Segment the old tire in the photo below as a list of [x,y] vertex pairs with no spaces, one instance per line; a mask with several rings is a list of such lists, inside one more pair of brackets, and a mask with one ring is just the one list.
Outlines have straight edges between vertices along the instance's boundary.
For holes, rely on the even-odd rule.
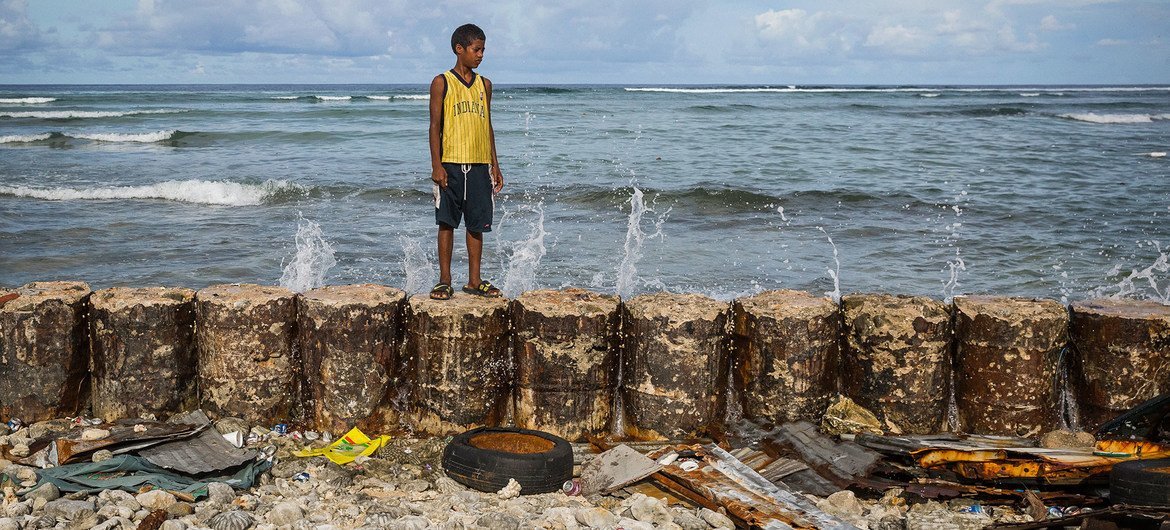
[[[456,435],[445,448],[442,461],[444,470],[449,477],[466,486],[483,492],[496,492],[508,485],[510,479],[515,479],[521,486],[521,494],[547,493],[560,489],[564,482],[572,479],[573,461],[572,447],[566,440],[546,432],[517,428],[481,427]],[[505,450],[498,448],[499,443],[489,444],[478,441],[486,439],[498,441],[516,440],[529,447],[523,448],[518,446]]]
[[1122,462],[1113,466],[1110,473],[1110,499],[1111,503],[1147,506],[1170,506],[1170,459],[1153,459],[1149,460],[1137,460]]

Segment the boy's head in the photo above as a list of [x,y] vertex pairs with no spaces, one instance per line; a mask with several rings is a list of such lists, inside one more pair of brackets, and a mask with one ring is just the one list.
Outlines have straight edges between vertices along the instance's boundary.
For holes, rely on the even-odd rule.
[[482,29],[475,25],[469,23],[458,27],[453,33],[451,39],[451,47],[453,52],[458,53],[457,46],[461,46],[465,48],[469,47],[476,40],[486,41],[486,36]]

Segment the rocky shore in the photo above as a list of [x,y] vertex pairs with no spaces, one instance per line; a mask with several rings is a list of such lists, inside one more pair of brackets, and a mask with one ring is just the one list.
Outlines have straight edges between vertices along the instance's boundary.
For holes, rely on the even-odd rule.
[[[328,438],[297,433],[277,434],[252,435],[249,445],[274,458],[275,464],[250,490],[236,490],[224,483],[211,483],[207,495],[196,499],[161,490],[134,493],[109,489],[96,494],[64,494],[50,483],[27,492],[37,481],[37,469],[0,459],[0,484],[4,495],[0,505],[0,530],[51,529],[212,529],[216,530],[275,529],[441,528],[446,529],[670,529],[699,530],[735,527],[727,515],[658,495],[649,486],[624,489],[610,495],[583,497],[560,493],[525,495],[515,487],[490,494],[471,490],[445,476],[440,462],[447,439],[397,437],[370,457],[362,457],[342,467],[323,457],[299,458],[292,453],[307,446],[324,447]],[[941,528],[976,529],[997,521],[1017,522],[1031,519],[1008,508],[973,506],[969,501],[946,504],[934,502],[910,504],[896,488],[877,499],[859,499],[852,491],[841,491],[826,498],[808,497],[822,510],[860,528],[879,530]],[[44,436],[51,428],[68,422],[42,422],[0,437],[0,454],[9,454],[30,442],[30,432]],[[99,451],[93,459],[107,458]]]

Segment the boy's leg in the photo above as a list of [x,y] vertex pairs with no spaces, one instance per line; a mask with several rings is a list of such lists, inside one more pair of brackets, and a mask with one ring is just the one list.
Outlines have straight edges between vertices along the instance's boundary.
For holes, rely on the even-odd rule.
[[467,285],[468,287],[475,288],[479,286],[481,282],[481,261],[483,242],[483,233],[466,230],[466,245],[468,250],[469,266],[469,279]]
[[450,285],[452,280],[451,277],[451,265],[453,250],[453,236],[454,228],[450,226],[439,224],[438,229],[437,245],[440,273],[440,282]]

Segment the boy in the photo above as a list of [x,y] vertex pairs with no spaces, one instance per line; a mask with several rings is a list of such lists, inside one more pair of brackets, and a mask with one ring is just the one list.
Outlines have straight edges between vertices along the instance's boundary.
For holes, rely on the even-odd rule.
[[491,81],[473,72],[483,60],[486,37],[481,28],[467,23],[453,31],[451,45],[457,59],[454,68],[435,77],[430,86],[430,117],[429,140],[438,232],[437,243],[440,268],[440,280],[430,292],[431,299],[447,300],[453,295],[450,266],[452,257],[454,234],[462,216],[466,218],[466,243],[469,261],[469,278],[462,291],[486,297],[500,297],[502,292],[479,275],[484,233],[490,231],[494,211],[494,194],[502,189],[504,182],[497,158],[494,135],[490,117]]

